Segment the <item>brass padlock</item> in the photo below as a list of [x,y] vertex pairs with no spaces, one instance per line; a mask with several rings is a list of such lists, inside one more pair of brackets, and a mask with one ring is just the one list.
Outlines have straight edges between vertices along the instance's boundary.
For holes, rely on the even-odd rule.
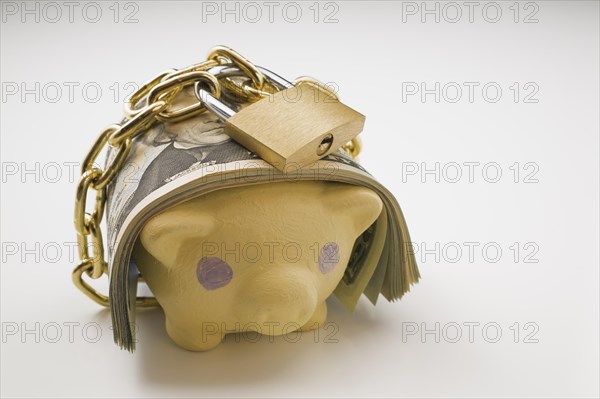
[[256,154],[279,170],[283,171],[290,166],[301,168],[318,160],[339,148],[358,135],[364,127],[365,116],[340,102],[313,85],[301,83],[295,85],[268,70],[259,67],[272,84],[281,90],[245,107],[237,112],[212,95],[200,84],[196,84],[196,95],[204,104],[206,108],[216,114],[225,124],[225,133],[245,147]]

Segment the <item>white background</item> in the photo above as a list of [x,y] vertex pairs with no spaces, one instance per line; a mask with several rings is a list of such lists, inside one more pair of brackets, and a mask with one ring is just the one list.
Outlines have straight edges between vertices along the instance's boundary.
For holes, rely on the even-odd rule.
[[[422,3],[340,1],[320,5],[316,23],[313,2],[296,2],[303,13],[295,24],[295,6],[280,1],[270,23],[267,6],[260,2],[262,17],[240,3],[237,14],[221,14],[221,1],[214,16],[203,12],[202,2],[137,1],[131,6],[98,1],[103,16],[94,24],[94,10],[77,1],[71,23],[67,6],[59,2],[62,18],[39,1],[37,15],[24,13],[20,1],[11,9],[4,0],[1,29],[1,149],[2,171],[1,216],[2,265],[1,272],[1,393],[3,397],[357,396],[461,397],[466,396],[599,396],[598,294],[599,8],[597,2],[477,3],[470,23],[469,8],[459,1],[460,19],[453,4],[429,2],[426,7],[439,10],[439,23],[434,14],[422,14]],[[338,85],[343,100],[368,116],[361,163],[396,195],[408,221],[423,279],[400,303],[380,302],[375,308],[363,298],[353,316],[331,299],[329,319],[338,329],[304,334],[296,344],[282,338],[257,342],[229,340],[211,352],[193,353],[178,348],[167,338],[160,309],[138,315],[139,344],[134,355],[120,350],[113,344],[109,313],[82,296],[69,281],[74,263],[72,210],[76,182],[68,163],[79,162],[101,128],[119,120],[128,82],[140,83],[169,67],[182,67],[202,60],[211,45],[228,44],[255,62],[290,78],[307,74]],[[440,82],[439,103],[434,95],[407,95],[408,88],[433,88]],[[495,103],[493,90],[481,93],[487,83],[503,91]],[[471,103],[465,81],[476,85]],[[453,103],[456,85],[462,88],[462,97]],[[438,167],[441,176],[420,173]],[[132,11],[135,23],[122,23]],[[336,342],[324,342],[331,331]],[[463,336],[454,342],[458,325]],[[98,325],[102,336],[94,342]],[[94,86],[103,90],[97,99]],[[74,85],[73,99],[67,85]],[[56,86],[63,88],[57,100]]]

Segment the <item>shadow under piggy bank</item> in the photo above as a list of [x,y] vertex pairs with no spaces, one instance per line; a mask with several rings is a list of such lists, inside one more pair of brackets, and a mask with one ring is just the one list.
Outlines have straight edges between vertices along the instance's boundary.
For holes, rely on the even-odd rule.
[[179,391],[202,389],[203,394],[210,395],[212,387],[216,395],[223,387],[235,385],[253,387],[259,380],[275,380],[278,375],[292,373],[304,373],[308,370],[322,370],[324,376],[343,359],[377,335],[386,332],[386,323],[380,319],[372,306],[365,300],[360,300],[354,313],[350,313],[334,298],[329,298],[328,303],[331,321],[326,322],[318,329],[309,331],[291,332],[286,335],[273,337],[250,332],[246,333],[228,334],[219,347],[207,352],[194,352],[181,349],[169,339],[164,328],[165,318],[162,309],[140,309],[136,325],[138,349],[133,355],[138,357],[140,380],[145,386],[170,387]]

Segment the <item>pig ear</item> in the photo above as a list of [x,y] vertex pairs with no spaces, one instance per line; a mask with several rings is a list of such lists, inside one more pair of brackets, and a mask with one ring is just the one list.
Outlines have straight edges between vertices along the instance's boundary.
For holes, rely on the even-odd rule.
[[140,240],[144,248],[155,258],[167,267],[172,267],[181,251],[185,249],[185,243],[192,239],[196,238],[200,240],[213,232],[217,227],[216,220],[210,215],[200,211],[196,208],[183,206],[180,206],[175,209],[165,211],[151,218],[145,225],[140,234]]
[[378,194],[368,188],[342,183],[328,183],[324,190],[324,200],[333,213],[341,217],[350,219],[348,226],[352,226],[354,235],[358,236],[368,228],[379,216],[382,210],[383,204]]

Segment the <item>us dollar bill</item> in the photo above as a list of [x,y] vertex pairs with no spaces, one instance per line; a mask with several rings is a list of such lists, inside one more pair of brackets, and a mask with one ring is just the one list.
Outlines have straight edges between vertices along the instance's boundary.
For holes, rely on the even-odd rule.
[[[109,295],[115,342],[123,348],[132,351],[135,347],[133,324],[135,320],[135,299],[139,272],[131,256],[133,247],[144,224],[153,216],[164,210],[196,197],[221,189],[254,184],[271,184],[283,181],[323,181],[340,182],[369,188],[379,195],[384,205],[380,216],[356,241],[348,266],[334,294],[349,310],[353,310],[363,292],[374,305],[380,293],[390,302],[401,298],[420,277],[414,255],[407,250],[410,237],[403,214],[394,196],[342,149],[302,169],[295,168],[281,172],[224,134],[223,123],[209,112],[192,118],[178,123],[156,123],[132,142],[132,147],[124,166],[107,190],[107,232],[110,286]],[[108,162],[114,154],[108,153]]]

